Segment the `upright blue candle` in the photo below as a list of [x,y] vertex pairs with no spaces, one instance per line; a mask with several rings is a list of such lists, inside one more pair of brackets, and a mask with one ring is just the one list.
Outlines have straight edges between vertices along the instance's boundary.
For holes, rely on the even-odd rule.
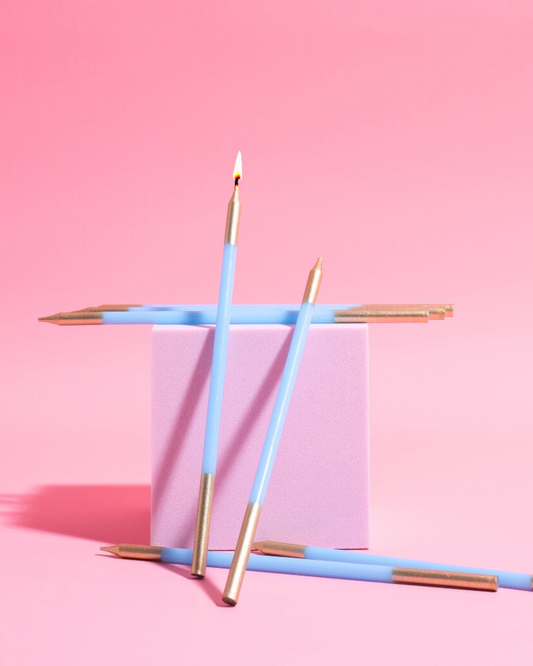
[[192,575],[200,577],[205,576],[207,554],[214,487],[220,426],[230,320],[230,309],[232,297],[241,206],[239,198],[239,182],[242,175],[241,153],[238,153],[234,171],[234,191],[228,206],[221,278],[216,319],[209,395],[198,506],[191,571]]

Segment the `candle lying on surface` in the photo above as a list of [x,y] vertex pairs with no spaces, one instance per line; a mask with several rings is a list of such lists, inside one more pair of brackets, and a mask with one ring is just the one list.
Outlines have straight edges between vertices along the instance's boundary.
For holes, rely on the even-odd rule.
[[[247,563],[247,570],[298,575],[388,583],[402,583],[477,590],[482,591],[498,591],[498,580],[496,576],[453,572],[422,571],[414,569],[405,569],[386,566],[356,564],[327,561],[297,559],[251,554]],[[192,561],[192,551],[187,549],[122,544],[113,546],[101,547],[102,550],[126,559],[137,559],[149,561],[159,561],[167,563],[189,565]],[[216,552],[210,551],[207,555],[207,566],[226,569],[230,568],[234,555],[229,552]]]
[[332,561],[338,562],[413,568],[421,570],[428,570],[471,573],[497,576],[501,587],[532,591],[533,578],[531,574],[517,573],[493,569],[437,563],[428,561],[377,555],[366,552],[339,550],[272,541],[265,541],[252,544],[253,548],[269,555],[275,555],[294,558],[302,558],[311,560]]

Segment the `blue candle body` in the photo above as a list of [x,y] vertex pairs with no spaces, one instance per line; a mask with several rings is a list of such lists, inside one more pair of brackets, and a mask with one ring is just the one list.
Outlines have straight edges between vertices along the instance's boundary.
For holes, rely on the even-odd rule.
[[293,391],[310,324],[313,317],[314,303],[304,302],[301,306],[294,331],[272,414],[250,496],[249,502],[263,504],[283,428]]
[[479,574],[497,575],[500,587],[502,587],[532,591],[532,574],[517,573],[492,569],[445,564],[413,559],[376,555],[370,553],[338,550],[309,546],[304,549],[304,558],[315,561],[332,561],[343,563],[411,568],[430,570]]
[[233,289],[237,247],[237,244],[225,243],[224,247],[218,306],[216,313],[216,322],[209,394],[202,466],[202,473],[215,474],[222,407],[230,318],[230,308]]
[[[109,325],[136,325],[140,324],[157,325],[213,325],[218,317],[217,308],[213,306],[204,306],[203,309],[181,310],[140,310],[120,312],[102,312],[102,323]],[[258,308],[238,309],[233,305],[230,309],[230,320],[232,324],[275,324],[294,325],[298,317],[299,307],[268,309]],[[312,317],[312,323],[334,324],[334,310],[339,309],[330,307],[315,310]]]
[[[149,311],[207,311],[216,310],[216,305],[210,304],[146,304],[139,306],[133,306],[129,308],[128,312]],[[300,304],[232,304],[231,309],[233,313],[242,310],[293,310],[298,312],[300,308]],[[361,306],[358,304],[316,304],[314,309],[337,309],[342,310]]]
[[[301,575],[392,583],[392,567],[386,566],[374,566],[340,563],[336,562],[286,558],[282,557],[255,555],[251,554],[247,566],[247,570]],[[189,565],[192,561],[192,550],[173,548],[161,548],[161,562]],[[229,569],[233,558],[233,553],[210,551],[207,555],[207,566],[219,568]]]

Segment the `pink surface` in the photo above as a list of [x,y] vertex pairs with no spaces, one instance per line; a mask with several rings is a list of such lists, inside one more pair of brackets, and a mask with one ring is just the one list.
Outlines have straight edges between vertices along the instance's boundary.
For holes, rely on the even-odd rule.
[[[256,535],[257,541],[270,539],[335,548],[367,548],[369,543],[368,504],[368,327],[364,325],[311,325],[288,414]],[[152,334],[152,515],[151,544],[192,549],[196,517],[207,408],[214,327],[156,326]],[[231,550],[235,548],[255,475],[291,339],[293,326],[231,326],[210,538],[210,549]]]
[[307,273],[318,255],[325,257],[320,302],[456,302],[456,319],[429,325],[370,326],[371,545],[374,552],[531,571],[533,547],[531,528],[533,440],[532,286],[533,8],[530,0],[333,2],[119,2],[115,0],[27,2],[0,2],[0,286],[0,427],[2,507],[0,661],[9,665],[124,663],[198,664],[347,663],[489,666],[532,664],[532,595],[504,589],[493,595],[251,574],[236,609],[218,608],[225,572],[211,572],[204,584],[188,580],[184,570],[96,556],[100,543],[149,540],[150,427],[150,327],[62,329],[37,323],[36,316],[106,302],[216,302],[225,216],[236,152],[243,152],[242,211],[234,302],[297,302]]

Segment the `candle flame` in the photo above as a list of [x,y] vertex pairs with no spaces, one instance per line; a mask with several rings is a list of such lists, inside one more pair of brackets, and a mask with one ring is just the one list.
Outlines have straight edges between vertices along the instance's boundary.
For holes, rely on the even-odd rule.
[[242,158],[241,153],[239,150],[235,163],[234,172],[233,176],[234,180],[239,180],[242,176]]

